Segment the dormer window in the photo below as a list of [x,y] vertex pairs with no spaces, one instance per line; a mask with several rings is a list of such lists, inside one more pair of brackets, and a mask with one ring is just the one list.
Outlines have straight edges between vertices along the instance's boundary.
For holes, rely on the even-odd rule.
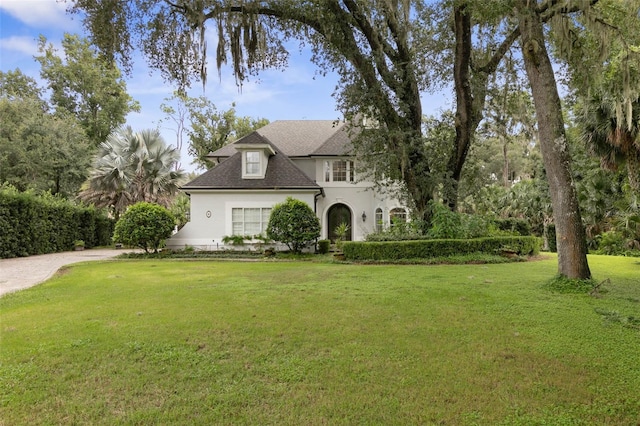
[[241,153],[242,163],[242,179],[263,179],[265,178],[269,161],[269,157],[275,155],[275,152],[273,148],[269,143],[255,139],[261,137],[255,132],[244,139],[249,138],[248,142],[241,143],[236,143],[235,146]]
[[245,151],[245,175],[250,176],[256,176],[261,175],[260,158],[261,156],[259,151]]

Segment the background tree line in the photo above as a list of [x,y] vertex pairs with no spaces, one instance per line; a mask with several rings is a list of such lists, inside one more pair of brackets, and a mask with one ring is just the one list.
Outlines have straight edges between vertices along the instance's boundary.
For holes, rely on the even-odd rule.
[[[129,114],[139,111],[139,105],[127,92],[123,77],[117,65],[103,56],[87,39],[65,33],[60,53],[42,36],[39,40],[39,54],[34,58],[41,66],[40,76],[46,87],[40,87],[34,77],[23,74],[19,69],[0,73],[0,114],[2,121],[0,132],[0,184],[8,184],[21,191],[34,190],[65,198],[78,198],[97,207],[107,207],[116,217],[136,201],[152,201],[168,207],[176,204],[182,218],[187,207],[182,199],[174,203],[178,187],[187,176],[180,168],[180,145],[170,146],[155,128],[133,129],[123,127]],[[266,123],[266,121],[237,116],[233,107],[226,111],[217,111],[215,105],[205,98],[192,98],[183,93],[174,97],[185,110],[179,118],[179,132],[186,131],[189,137],[189,150],[198,166],[206,167],[206,154]],[[169,115],[178,118],[171,106],[163,105],[163,110]]]

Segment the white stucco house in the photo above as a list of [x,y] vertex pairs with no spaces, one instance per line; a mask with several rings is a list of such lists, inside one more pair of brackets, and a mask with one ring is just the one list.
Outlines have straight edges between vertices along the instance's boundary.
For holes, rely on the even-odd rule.
[[358,159],[350,155],[352,149],[345,123],[328,120],[276,121],[208,155],[217,165],[184,186],[182,190],[190,196],[190,221],[167,241],[168,248],[180,249],[186,246],[207,250],[232,248],[223,243],[224,236],[264,234],[272,207],[289,196],[306,202],[316,214],[321,224],[321,239],[335,239],[335,229],[342,221],[349,225],[348,240],[363,240],[366,235],[388,225],[392,219],[406,220],[407,210],[398,200],[376,191],[372,183],[361,181],[356,173]]

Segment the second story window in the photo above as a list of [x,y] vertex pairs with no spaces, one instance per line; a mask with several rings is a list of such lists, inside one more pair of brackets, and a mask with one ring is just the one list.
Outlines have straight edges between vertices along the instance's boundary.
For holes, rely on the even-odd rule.
[[350,160],[333,160],[331,161],[325,161],[324,173],[325,177],[325,182],[355,182],[355,171],[354,162]]
[[260,175],[260,153],[256,151],[248,151],[244,154],[246,155],[245,160],[245,175]]

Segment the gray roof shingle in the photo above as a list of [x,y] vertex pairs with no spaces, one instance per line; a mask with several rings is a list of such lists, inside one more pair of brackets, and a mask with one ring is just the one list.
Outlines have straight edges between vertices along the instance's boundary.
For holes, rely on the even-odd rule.
[[[326,156],[335,156],[348,155],[351,150],[351,145],[348,133],[344,122],[329,120],[281,120],[269,124],[256,131],[259,135],[267,139],[274,146],[287,156],[292,157],[307,157],[315,155]],[[210,154],[210,157],[224,158],[232,156],[236,151],[234,144],[229,144]],[[236,143],[245,142],[246,137],[239,139]]]
[[184,191],[202,189],[298,189],[321,190],[320,186],[297,167],[293,163],[287,156],[282,154],[278,149],[257,133],[255,132],[240,140],[248,139],[250,144],[269,144],[274,148],[275,154],[269,157],[265,179],[242,179],[242,152],[237,152],[216,166],[182,187]]

